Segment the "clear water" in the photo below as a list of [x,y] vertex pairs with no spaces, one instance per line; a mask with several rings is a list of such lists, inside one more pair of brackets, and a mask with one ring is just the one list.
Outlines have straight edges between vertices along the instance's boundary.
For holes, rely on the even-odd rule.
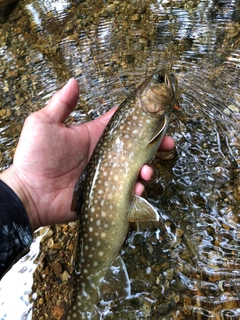
[[[238,0],[226,1],[168,1],[162,0],[140,1],[79,1],[21,1],[1,30],[0,61],[1,66],[0,91],[1,109],[6,110],[0,120],[1,158],[1,170],[11,164],[13,152],[25,117],[30,113],[41,108],[55,91],[73,75],[78,81],[81,88],[80,100],[76,109],[69,118],[69,122],[81,122],[89,120],[117,105],[142,81],[155,69],[167,64],[178,78],[181,95],[180,99],[181,111],[174,114],[169,131],[176,141],[176,155],[173,160],[163,161],[157,156],[154,162],[159,172],[159,177],[151,186],[147,186],[147,197],[158,209],[161,219],[159,225],[145,224],[131,230],[122,253],[131,281],[133,299],[112,302],[108,308],[104,302],[100,307],[104,318],[136,319],[238,319],[240,315],[239,300],[240,269],[239,262],[239,201],[240,197],[239,182],[239,127],[240,93],[239,89],[240,61],[239,13],[240,5]],[[38,241],[35,242],[30,253],[5,276],[0,285],[0,319],[30,319],[32,306],[28,296],[31,291],[32,275],[35,268],[32,264],[38,252]],[[14,290],[9,298],[9,282],[14,278],[22,281],[17,286],[20,291]],[[12,314],[13,305],[17,306],[17,313]]]

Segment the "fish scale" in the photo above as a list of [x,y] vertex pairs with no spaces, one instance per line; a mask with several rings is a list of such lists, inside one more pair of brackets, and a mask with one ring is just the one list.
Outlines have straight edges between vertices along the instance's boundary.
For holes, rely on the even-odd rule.
[[165,70],[159,70],[141,84],[132,95],[121,104],[111,119],[97,145],[86,169],[76,185],[73,202],[77,204],[77,210],[80,216],[75,262],[75,271],[73,277],[74,286],[71,304],[64,319],[98,319],[97,307],[102,280],[107,274],[114,261],[118,256],[129,229],[130,221],[151,220],[158,220],[158,215],[155,209],[144,199],[134,195],[134,189],[141,167],[152,160],[161,142],[167,128],[172,110],[177,101],[177,83],[176,78]]

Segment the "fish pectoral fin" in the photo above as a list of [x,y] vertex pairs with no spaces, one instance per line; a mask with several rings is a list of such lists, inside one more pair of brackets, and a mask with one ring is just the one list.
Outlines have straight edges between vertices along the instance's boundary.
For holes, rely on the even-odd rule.
[[159,221],[159,216],[155,208],[145,199],[139,196],[135,195],[132,202],[131,209],[129,215],[129,221],[133,222],[144,221]]
[[87,175],[87,169],[85,169],[78,179],[74,188],[73,198],[72,199],[71,210],[77,212],[78,216],[80,213],[83,201],[83,198],[85,183]]
[[168,122],[168,118],[165,114],[165,116],[161,117],[160,121],[157,126],[151,138],[148,143],[149,144],[153,142],[157,137],[162,134],[162,136],[163,136],[167,127]]

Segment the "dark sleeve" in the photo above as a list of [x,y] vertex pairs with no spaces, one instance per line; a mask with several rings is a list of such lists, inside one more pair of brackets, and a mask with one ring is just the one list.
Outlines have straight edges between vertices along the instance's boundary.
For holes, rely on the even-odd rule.
[[2,277],[15,262],[28,252],[33,239],[30,223],[26,212],[23,205],[18,197],[4,182],[0,180],[0,280]]

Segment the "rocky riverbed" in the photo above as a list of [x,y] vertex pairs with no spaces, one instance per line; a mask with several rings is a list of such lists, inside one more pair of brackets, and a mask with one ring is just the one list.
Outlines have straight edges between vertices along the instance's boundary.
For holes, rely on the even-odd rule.
[[[68,119],[68,123],[77,123],[91,120],[122,101],[148,75],[159,66],[167,65],[178,77],[181,94],[180,100],[181,111],[173,117],[169,133],[174,136],[177,146],[176,157],[169,161],[162,161],[157,157],[155,163],[159,173],[158,178],[151,186],[147,186],[147,197],[158,209],[161,219],[158,225],[146,224],[132,227],[121,254],[127,266],[132,285],[133,298],[128,300],[117,300],[115,291],[106,286],[104,299],[108,302],[99,306],[106,319],[201,319],[205,316],[211,319],[239,319],[238,283],[239,265],[238,261],[239,155],[239,121],[240,95],[239,90],[240,46],[239,1],[158,1],[154,0],[116,1],[59,1],[26,1],[19,1],[0,29],[0,96],[1,106],[0,111],[1,167],[2,171],[11,164],[23,122],[30,113],[42,108],[55,91],[74,75],[81,87],[81,93],[77,107]],[[71,289],[68,279],[72,272],[72,265],[76,234],[76,221],[65,225],[51,226],[42,240],[37,269],[34,275],[33,291],[30,295],[34,301],[32,319],[61,319],[69,300]],[[224,268],[224,276],[219,269],[211,276],[205,272],[204,266],[210,270]],[[230,278],[231,273],[236,278],[235,285]],[[0,311],[0,318],[7,319]],[[18,319],[26,319],[20,315]]]

